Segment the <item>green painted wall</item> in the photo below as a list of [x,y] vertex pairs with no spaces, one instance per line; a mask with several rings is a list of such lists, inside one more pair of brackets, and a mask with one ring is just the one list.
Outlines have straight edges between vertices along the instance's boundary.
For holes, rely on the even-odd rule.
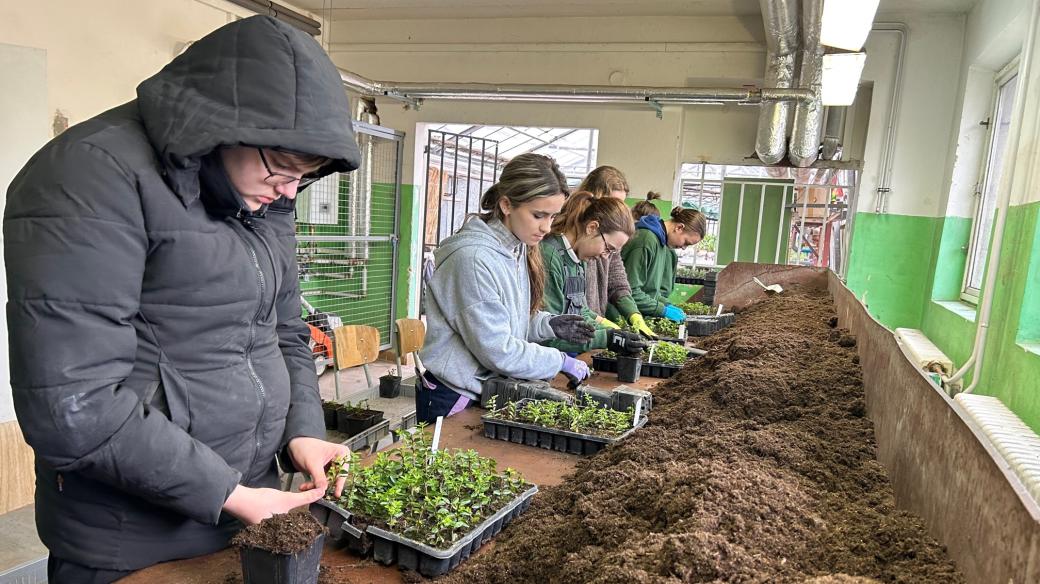
[[398,292],[396,312],[397,318],[410,318],[418,316],[410,312],[411,300],[418,292],[419,278],[412,278],[413,255],[419,255],[420,237],[420,224],[419,209],[413,198],[415,186],[410,184],[403,184],[401,188],[401,202],[399,218],[398,272],[396,284]]
[[[858,213],[856,219],[847,284],[861,298],[865,292],[869,311],[889,328],[905,327],[919,328],[959,366],[965,362],[973,349],[976,327],[972,306],[959,300],[966,257],[965,247],[970,239],[972,219],[955,217],[936,218]],[[1040,332],[1040,202],[1010,208],[1007,221],[985,357],[977,393],[996,396],[1035,430],[1040,432]]]
[[870,313],[889,328],[905,327],[920,328],[925,301],[929,296],[933,258],[942,219],[900,215],[883,215],[861,212],[856,215],[846,283],[861,301],[864,297]]
[[[1040,351],[1027,349],[1018,339],[1023,317],[1037,314],[1040,297],[1037,293],[1036,266],[1040,249],[1037,245],[1037,227],[1040,203],[1010,207],[1008,214],[1004,244],[995,291],[993,314],[980,386],[978,392],[997,397],[1036,431],[1040,434]],[[1032,320],[1026,328],[1035,330],[1036,323]]]
[[[662,200],[658,199],[653,201],[653,203],[661,213],[661,217],[665,219],[669,218],[673,203],[671,200]],[[638,203],[645,200],[645,196],[644,198],[627,198],[625,202],[631,208],[635,206]]]

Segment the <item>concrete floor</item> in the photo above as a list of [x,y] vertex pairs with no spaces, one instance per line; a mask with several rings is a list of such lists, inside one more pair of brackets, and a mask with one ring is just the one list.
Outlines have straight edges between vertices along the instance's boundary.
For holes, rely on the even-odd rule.
[[[38,537],[36,531],[33,504],[9,512],[0,516],[0,582],[34,583],[46,581],[46,559],[49,553]],[[43,578],[38,578],[41,568]],[[42,560],[42,564],[33,564]]]

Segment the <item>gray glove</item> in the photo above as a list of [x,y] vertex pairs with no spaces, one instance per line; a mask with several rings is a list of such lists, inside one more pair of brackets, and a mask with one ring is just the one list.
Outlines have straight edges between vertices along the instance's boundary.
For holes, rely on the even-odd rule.
[[584,317],[580,315],[558,315],[549,319],[548,323],[557,338],[566,341],[574,343],[583,344],[592,340],[596,330],[594,326],[585,321]]

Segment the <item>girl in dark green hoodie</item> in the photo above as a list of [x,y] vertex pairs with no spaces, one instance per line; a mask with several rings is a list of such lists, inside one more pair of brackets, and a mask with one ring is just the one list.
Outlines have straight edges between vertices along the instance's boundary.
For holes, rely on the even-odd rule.
[[700,241],[706,233],[706,217],[694,209],[674,208],[668,221],[651,215],[643,216],[636,224],[636,235],[623,247],[622,256],[633,297],[641,313],[645,316],[663,317],[680,322],[686,319],[684,311],[666,301],[673,290],[677,256],[674,249],[683,249]]

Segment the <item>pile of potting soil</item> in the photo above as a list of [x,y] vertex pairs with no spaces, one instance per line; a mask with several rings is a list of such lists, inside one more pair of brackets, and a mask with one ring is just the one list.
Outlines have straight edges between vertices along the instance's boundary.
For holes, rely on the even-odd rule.
[[309,513],[294,513],[277,514],[257,524],[248,526],[232,538],[231,544],[238,547],[258,548],[279,554],[297,554],[309,548],[317,537],[324,532],[324,527]]
[[581,462],[573,475],[560,486],[544,489],[531,508],[495,540],[494,547],[462,567],[447,580],[460,583],[798,582],[863,584],[869,582],[955,583],[964,581],[940,544],[927,535],[919,518],[895,508],[891,486],[875,455],[872,423],[865,416],[864,397],[854,338],[839,328],[827,292],[797,287],[743,311],[735,325],[703,341],[710,354],[689,363],[677,376],[655,388],[655,407],[646,426],[623,442]]

